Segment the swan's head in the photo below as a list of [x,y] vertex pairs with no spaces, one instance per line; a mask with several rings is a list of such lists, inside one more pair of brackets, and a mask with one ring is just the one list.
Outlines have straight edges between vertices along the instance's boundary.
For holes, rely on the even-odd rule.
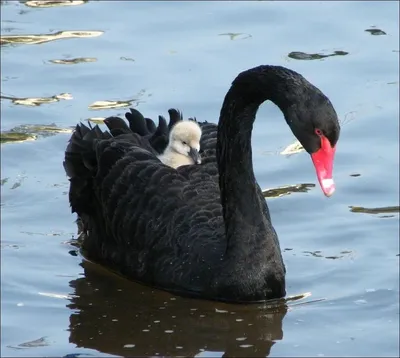
[[189,157],[192,159],[194,164],[201,164],[201,158],[199,153],[200,147],[200,141],[202,132],[200,126],[194,121],[180,121],[172,127],[170,134],[170,142],[169,144],[171,148],[178,153]]
[[319,91],[313,90],[308,92],[308,101],[304,101],[286,110],[285,117],[294,134],[311,157],[322,190],[328,198],[335,192],[335,184],[333,178],[333,165],[336,148],[340,133],[340,127],[337,115],[329,99]]

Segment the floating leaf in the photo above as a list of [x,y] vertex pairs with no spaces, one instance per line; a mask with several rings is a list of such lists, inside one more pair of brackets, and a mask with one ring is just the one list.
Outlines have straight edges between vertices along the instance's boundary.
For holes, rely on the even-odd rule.
[[302,52],[296,51],[288,53],[288,57],[290,58],[298,60],[317,60],[329,57],[338,56],[342,56],[347,55],[350,53],[343,51],[334,51],[333,53],[327,54],[322,54],[316,53],[310,54]]
[[66,65],[82,63],[97,62],[97,58],[87,58],[81,57],[83,58],[65,59],[61,59],[49,60],[49,62],[56,64],[62,64]]
[[68,93],[60,93],[62,94],[52,96],[50,97],[31,97],[23,98],[11,96],[8,96],[0,95],[0,99],[4,99],[9,100],[13,103],[17,105],[34,106],[39,106],[43,104],[51,103],[60,101],[61,100],[69,100],[73,99],[72,95]]
[[300,192],[308,192],[310,189],[315,187],[315,184],[298,184],[294,185],[282,186],[281,187],[263,190],[262,192],[265,198],[275,197],[279,197],[287,195],[290,195],[291,193]]
[[304,149],[303,147],[297,139],[296,141],[288,146],[282,151],[279,153],[282,155],[290,155],[304,151]]
[[9,142],[14,142],[14,143],[18,142],[31,141],[35,140],[38,138],[36,136],[32,134],[22,133],[18,133],[2,132],[0,135],[0,142],[1,144]]
[[376,28],[372,28],[370,29],[366,29],[365,32],[369,32],[372,35],[376,36],[383,35],[387,35],[385,34],[387,33],[382,30]]
[[133,100],[125,101],[110,101],[106,100],[104,101],[96,101],[90,105],[89,106],[88,108],[92,110],[108,109],[117,108],[126,107],[130,106]]
[[87,120],[96,124],[103,124],[105,119],[105,117],[90,117],[92,118],[88,118]]
[[392,206],[384,207],[370,208],[354,206],[349,206],[351,212],[358,213],[376,214],[389,213],[399,213],[400,211],[400,206]]
[[96,101],[90,105],[89,106],[88,108],[92,110],[98,110],[107,109],[120,108],[132,106],[132,102],[136,104],[140,102],[142,102],[138,99],[143,96],[145,92],[145,90],[141,90],[136,96],[137,97],[132,99],[126,100],[113,101],[111,100],[104,100]]
[[0,136],[1,144],[12,142],[14,143],[19,142],[30,141],[38,139],[38,137],[46,137],[60,133],[72,133],[73,128],[60,128],[55,125],[51,124],[52,125],[24,125],[16,127],[8,131],[1,132]]
[[29,0],[24,2],[25,5],[29,7],[40,8],[58,7],[63,6],[75,6],[84,4],[88,2],[88,0]]
[[290,301],[295,301],[307,298],[313,295],[312,294],[311,292],[307,292],[302,294],[292,295],[285,298],[285,299],[287,302]]
[[61,39],[78,38],[88,38],[100,36],[105,32],[102,31],[62,31],[52,34],[30,35],[12,35],[0,36],[0,45],[15,44],[40,44],[52,41]]

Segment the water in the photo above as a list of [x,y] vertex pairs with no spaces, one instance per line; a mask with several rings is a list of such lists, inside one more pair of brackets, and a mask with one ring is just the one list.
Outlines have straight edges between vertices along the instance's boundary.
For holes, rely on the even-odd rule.
[[[19,139],[38,137],[32,141],[2,143],[1,163],[2,215],[1,239],[2,279],[1,351],[4,356],[150,355],[217,356],[397,356],[399,352],[399,101],[399,2],[159,2],[149,3],[90,1],[77,6],[35,7],[15,1],[2,1],[2,35],[47,35],[39,38],[27,38],[1,46],[1,119],[3,136],[15,127]],[[300,72],[328,95],[344,123],[335,161],[336,194],[329,200],[323,196],[318,186],[309,185],[288,195],[268,199],[274,225],[279,235],[287,270],[288,296],[311,292],[311,296],[290,302],[287,310],[281,306],[243,306],[184,299],[132,283],[82,259],[72,239],[77,230],[67,202],[68,183],[62,167],[63,152],[70,134],[36,126],[55,125],[60,129],[69,129],[80,120],[124,113],[128,107],[89,109],[95,101],[128,101],[152,118],[174,107],[201,120],[217,120],[223,97],[234,77],[242,70],[265,63],[283,65]],[[288,156],[278,154],[294,140],[276,106],[266,102],[260,110],[253,134],[253,148],[256,176],[262,188],[317,183],[310,159],[304,152]],[[29,45],[20,41],[39,41]]]

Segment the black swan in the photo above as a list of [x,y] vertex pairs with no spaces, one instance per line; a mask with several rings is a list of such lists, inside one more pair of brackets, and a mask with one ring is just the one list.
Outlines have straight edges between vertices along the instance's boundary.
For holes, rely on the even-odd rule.
[[[323,192],[328,196],[333,194],[332,166],[340,129],[337,115],[329,99],[318,89],[297,72],[280,66],[263,65],[241,72],[233,82],[223,102],[218,125],[210,123],[199,123],[202,130],[201,146],[202,164],[173,169],[161,163],[148,137],[127,131],[114,137],[110,132],[102,132],[98,126],[90,128],[82,124],[77,125],[66,149],[64,167],[70,179],[69,198],[72,212],[76,212],[84,231],[82,248],[87,257],[139,282],[177,294],[207,299],[243,303],[262,301],[285,296],[285,269],[277,235],[272,225],[268,207],[254,176],[252,160],[251,133],[258,108],[265,100],[270,100],[280,108],[292,132],[311,156]],[[146,122],[144,134],[155,131],[155,126]]]

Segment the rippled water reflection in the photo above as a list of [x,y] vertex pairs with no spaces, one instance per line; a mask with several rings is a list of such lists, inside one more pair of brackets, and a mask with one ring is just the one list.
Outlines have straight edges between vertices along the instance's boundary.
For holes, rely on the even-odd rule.
[[[111,355],[252,356],[396,356],[399,351],[399,87],[399,2],[298,2],[268,1],[246,2],[121,2],[63,0],[50,1],[1,1],[1,230],[2,290],[1,350],[3,356],[107,356]],[[237,72],[263,63],[280,64],[300,72],[325,92],[334,104],[343,126],[335,163],[336,194],[329,200],[321,195],[310,160],[288,130],[279,110],[268,103],[260,109],[253,133],[253,158],[257,178],[268,201],[287,267],[287,292],[296,299],[264,305],[233,305],[180,298],[129,281],[83,259],[77,249],[75,217],[70,214],[67,200],[68,182],[62,167],[63,153],[72,128],[81,119],[100,123],[105,116],[123,114],[129,106],[137,107],[149,117],[165,115],[170,107],[180,108],[186,117],[195,116],[200,120],[216,121],[224,95]]]
[[146,356],[159,354],[169,356],[193,356],[202,351],[225,352],[226,356],[248,355],[255,356],[268,355],[274,341],[283,339],[282,322],[287,310],[284,304],[265,306],[255,305],[251,307],[210,303],[198,300],[187,300],[149,289],[98,271],[102,270],[86,262],[83,264],[85,277],[70,282],[73,297],[68,307],[77,312],[70,317],[70,340],[79,347],[88,347],[118,355],[139,355]]

